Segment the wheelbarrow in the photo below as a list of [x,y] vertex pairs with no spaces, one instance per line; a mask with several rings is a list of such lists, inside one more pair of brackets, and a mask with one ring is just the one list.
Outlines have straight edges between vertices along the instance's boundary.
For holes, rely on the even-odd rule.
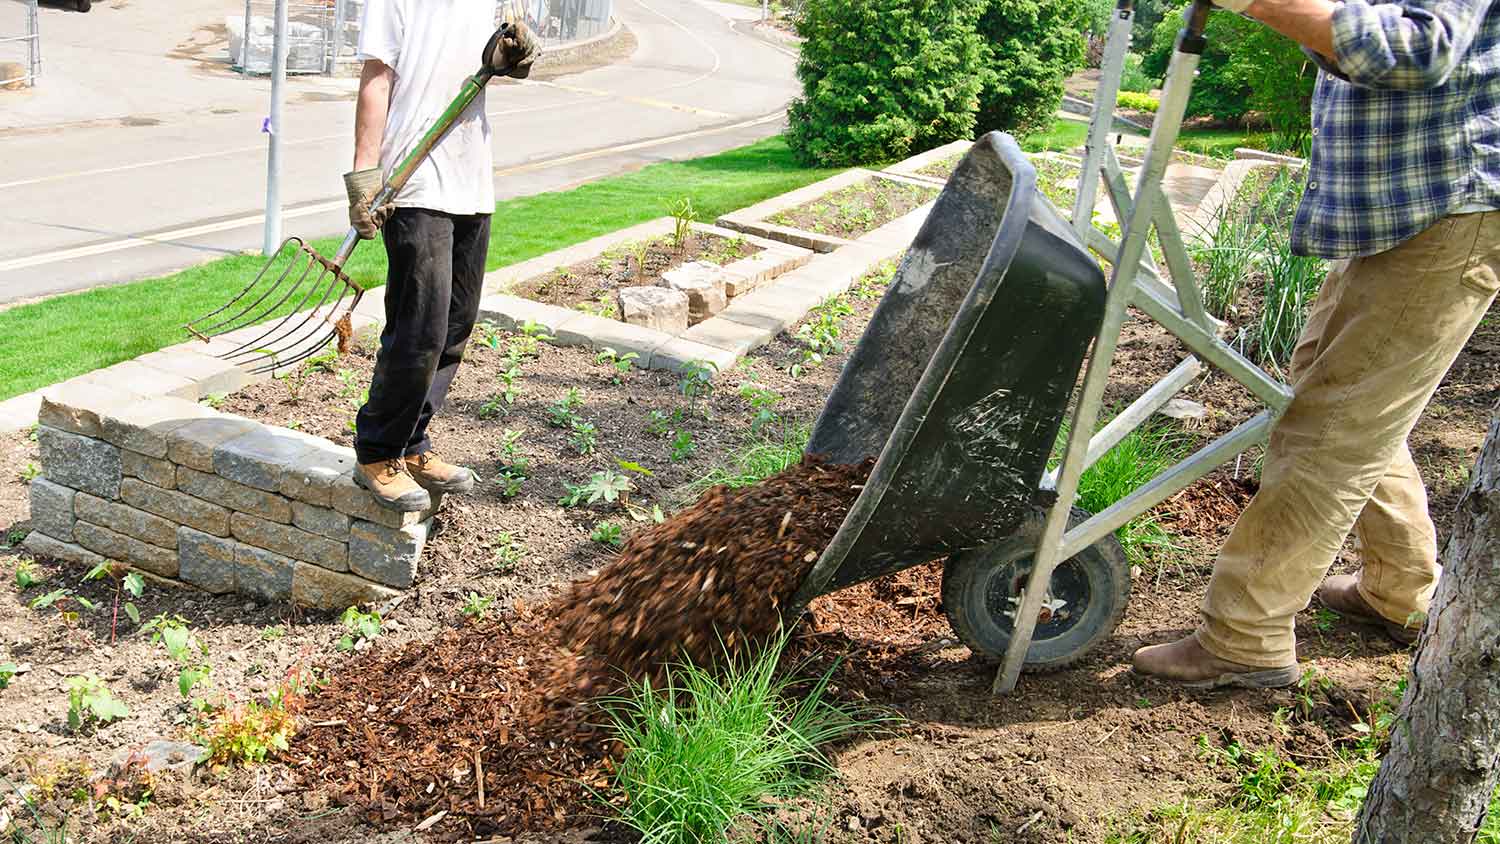
[[[1112,23],[1071,221],[1037,190],[1035,170],[1012,137],[995,131],[982,137],[961,161],[913,242],[814,427],[806,452],[848,464],[879,455],[868,482],[793,599],[793,618],[818,596],[942,557],[942,603],[956,636],[979,657],[1001,660],[994,693],[1011,692],[1021,672],[1069,666],[1111,635],[1126,611],[1131,569],[1114,531],[1265,438],[1291,391],[1229,346],[1204,308],[1186,246],[1160,186],[1186,107],[1211,5],[1199,0],[1187,9],[1146,155],[1132,193],[1108,140],[1133,17],[1133,0],[1120,0]],[[1081,474],[1204,371],[1200,357],[1256,394],[1267,408],[1098,514],[1074,506]],[[1131,305],[1162,325],[1194,353],[1094,434],[1119,333]],[[1091,222],[1101,181],[1124,229],[1115,243]],[[1073,411],[1059,466],[1047,471],[1069,405]],[[1157,268],[1145,246],[1154,227],[1167,267]],[[1108,285],[1095,254],[1111,265]]]

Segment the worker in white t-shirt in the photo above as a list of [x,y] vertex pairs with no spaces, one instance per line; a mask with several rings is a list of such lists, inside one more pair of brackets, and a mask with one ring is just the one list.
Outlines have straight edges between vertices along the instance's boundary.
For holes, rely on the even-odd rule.
[[366,0],[358,53],[364,62],[357,101],[353,171],[345,175],[352,223],[367,240],[382,230],[389,261],[384,295],[386,320],[368,399],[356,417],[356,480],[387,508],[408,512],[429,509],[432,492],[463,493],[474,488],[476,473],[438,458],[426,433],[430,419],[442,408],[477,317],[495,200],[492,173],[491,136],[482,91],[411,177],[389,207],[369,208],[388,174],[436,121],[475,70],[474,57],[483,46],[483,60],[499,74],[526,77],[538,50],[525,24],[505,23],[486,45],[476,39],[494,29],[496,0]]

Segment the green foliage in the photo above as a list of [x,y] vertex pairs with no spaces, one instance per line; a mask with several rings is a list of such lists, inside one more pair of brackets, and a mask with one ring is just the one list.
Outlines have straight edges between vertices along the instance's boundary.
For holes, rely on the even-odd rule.
[[752,412],[750,431],[754,434],[761,434],[768,426],[782,424],[782,417],[774,409],[782,401],[782,396],[773,391],[754,382],[747,382],[741,385],[740,396],[750,404]]
[[775,437],[753,437],[732,455],[725,465],[717,467],[687,486],[686,490],[694,495],[709,487],[721,484],[736,488],[752,485],[789,468],[801,461],[811,431],[804,426],[786,427]]
[[546,410],[549,424],[556,428],[571,429],[577,422],[577,410],[584,404],[580,392],[575,388],[570,388],[562,399],[548,406]]
[[619,524],[609,521],[604,521],[596,524],[590,534],[590,539],[596,543],[605,544],[617,547],[623,544],[623,528]]
[[[1076,505],[1092,514],[1100,512],[1159,475],[1192,451],[1192,440],[1175,427],[1158,423],[1148,423],[1127,435],[1116,446],[1099,458],[1080,478]],[[1117,534],[1131,562],[1142,562],[1148,548],[1172,548],[1172,539],[1149,513],[1130,521]],[[1066,440],[1069,425],[1065,421],[1059,433],[1059,445]],[[1061,457],[1060,447],[1056,456]]]
[[[620,355],[614,348],[604,348],[596,357],[596,362],[611,366],[621,375],[629,374],[639,357],[639,353],[629,352]],[[619,383],[620,379],[616,377],[614,382]]]
[[580,485],[567,485],[565,494],[559,501],[560,506],[569,507],[597,503],[601,501],[612,504],[627,502],[629,493],[635,486],[628,476],[617,473],[610,468],[593,474],[587,483]]
[[597,434],[595,426],[591,423],[575,420],[572,424],[572,433],[569,439],[570,445],[581,455],[587,456],[595,452],[597,444]]
[[28,461],[19,473],[20,480],[24,483],[29,484],[41,475],[41,468],[34,462]]
[[1260,250],[1270,227],[1257,227],[1252,216],[1231,203],[1220,210],[1216,216],[1210,243],[1196,246],[1193,256],[1199,268],[1205,307],[1216,317],[1226,319],[1232,314],[1256,257]]
[[1159,107],[1159,101],[1154,97],[1148,94],[1123,91],[1118,95],[1117,102],[1120,107],[1137,111],[1155,113]]
[[[1254,344],[1264,365],[1276,371],[1284,371],[1306,324],[1314,300],[1326,275],[1327,264],[1315,257],[1292,254],[1289,230],[1279,225],[1265,226],[1266,245],[1262,255],[1265,274],[1262,309],[1253,331]],[[1303,185],[1300,178],[1283,172],[1272,182],[1259,204],[1258,215],[1266,209],[1300,201]]]
[[688,458],[698,449],[690,431],[681,430],[676,433],[671,443],[671,451],[670,458],[671,462],[679,462]]
[[660,409],[652,409],[647,415],[646,432],[652,436],[661,437],[666,435],[670,429],[672,421],[670,415]]
[[209,751],[209,760],[214,764],[231,763],[250,764],[263,762],[272,751],[285,751],[296,728],[295,714],[301,700],[302,672],[295,671],[273,689],[264,703],[253,700],[241,706],[234,706],[215,712],[199,741]]
[[14,573],[14,581],[18,590],[25,590],[44,581],[33,560],[26,559],[17,560]]
[[863,301],[874,301],[880,299],[884,294],[886,289],[893,280],[898,267],[898,262],[894,260],[888,260],[883,262],[856,281],[850,290],[850,294]]
[[511,571],[525,557],[525,547],[508,532],[500,532],[496,537],[493,547],[493,553],[490,564],[495,571],[502,573]]
[[718,371],[717,365],[711,362],[700,360],[691,360],[684,364],[679,371],[680,377],[679,390],[692,406],[699,398],[705,398],[712,393],[714,386],[713,380]]
[[1073,0],[989,0],[976,27],[984,46],[984,62],[989,72],[984,74],[976,131],[1003,130],[1019,137],[1050,125],[1062,99],[1065,78],[1083,65],[1086,42],[1087,9]]
[[481,620],[487,616],[488,610],[494,599],[493,597],[482,596],[470,590],[461,609],[462,614],[474,620]]
[[691,225],[699,219],[690,197],[684,197],[672,205],[671,213],[674,223],[671,242],[675,249],[680,250],[686,246],[692,234]]
[[1122,72],[1120,87],[1120,93],[1148,94],[1155,85],[1156,80],[1147,75],[1142,68],[1143,58],[1141,54],[1134,52],[1130,52],[1126,56]]
[[5,663],[0,663],[0,690],[7,688],[10,682],[19,671],[19,667],[14,663],[7,662]]
[[833,768],[819,748],[870,726],[856,714],[827,698],[828,674],[810,682],[777,673],[784,638],[750,659],[729,660],[723,671],[715,672],[689,664],[669,668],[663,688],[646,682],[632,684],[627,696],[605,702],[609,728],[623,749],[614,784],[627,800],[618,810],[621,822],[640,833],[642,844],[721,844],[728,841],[729,828],[745,819],[766,824],[781,804],[805,794]]
[[828,298],[810,312],[809,316],[796,331],[795,338],[801,345],[794,353],[799,359],[789,367],[789,374],[797,378],[807,369],[821,365],[825,358],[843,352],[844,346],[841,338],[843,318],[853,314],[853,309],[844,294]]
[[822,0],[808,4],[798,30],[804,38],[797,69],[804,93],[789,108],[787,142],[803,162],[841,166],[896,159],[972,135],[989,57],[975,24],[984,4],[962,0]]
[[76,731],[88,723],[106,724],[127,716],[129,711],[124,704],[113,697],[109,690],[95,674],[91,674],[69,677],[66,683],[69,705],[67,716],[69,727]]
[[340,619],[347,632],[337,643],[339,650],[351,651],[358,640],[372,641],[380,635],[382,624],[381,615],[376,611],[364,612],[357,607],[351,606],[345,610]]
[[[1202,57],[1187,110],[1188,116],[1207,116],[1235,122],[1251,111],[1261,112],[1273,128],[1273,151],[1301,151],[1310,133],[1310,105],[1317,69],[1296,44],[1260,23],[1234,14],[1211,14],[1205,33],[1209,43]],[[1180,6],[1157,24],[1142,66],[1146,74],[1159,79],[1165,74],[1182,21]]]

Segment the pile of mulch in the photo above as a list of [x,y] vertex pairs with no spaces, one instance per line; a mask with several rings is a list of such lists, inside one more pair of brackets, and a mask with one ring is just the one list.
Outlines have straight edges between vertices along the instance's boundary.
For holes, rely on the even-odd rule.
[[299,734],[284,758],[308,783],[326,785],[338,801],[362,808],[372,820],[426,821],[446,812],[440,828],[455,834],[506,834],[561,829],[588,811],[589,789],[607,786],[612,743],[586,703],[621,688],[621,678],[654,675],[665,664],[690,658],[700,665],[777,634],[783,610],[857,498],[874,461],[855,466],[832,465],[810,458],[758,485],[736,490],[717,486],[673,518],[633,535],[613,562],[554,602],[532,612],[521,606],[514,618],[471,624],[395,651],[373,649],[340,666],[306,704]]
[[557,718],[542,703],[548,696],[537,684],[551,671],[536,662],[536,655],[548,651],[541,617],[523,612],[518,618],[478,623],[446,631],[434,641],[416,643],[396,651],[372,649],[341,665],[325,685],[308,699],[297,738],[283,758],[309,783],[327,785],[336,801],[361,808],[371,820],[420,822],[444,812],[464,819],[465,835],[562,829],[588,799],[586,788],[606,785],[606,737],[584,725]]
[[635,534],[622,549],[620,556],[593,578],[575,584],[560,601],[555,630],[563,655],[564,681],[577,696],[585,697],[617,689],[622,676],[653,677],[667,664],[687,659],[704,666],[778,633],[783,613],[814,563],[835,534],[867,480],[874,460],[858,465],[829,465],[814,456],[755,486],[738,489],[717,486],[670,520]]

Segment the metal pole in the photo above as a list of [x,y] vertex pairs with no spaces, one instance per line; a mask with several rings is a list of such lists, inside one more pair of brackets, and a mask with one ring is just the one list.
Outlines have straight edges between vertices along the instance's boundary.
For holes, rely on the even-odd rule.
[[769,0],[762,0],[762,22],[769,21]]
[[275,0],[273,38],[271,104],[268,125],[269,141],[267,186],[263,248],[263,255],[270,256],[276,254],[281,244],[282,234],[280,187],[280,162],[282,117],[288,46],[287,41],[287,0]]

